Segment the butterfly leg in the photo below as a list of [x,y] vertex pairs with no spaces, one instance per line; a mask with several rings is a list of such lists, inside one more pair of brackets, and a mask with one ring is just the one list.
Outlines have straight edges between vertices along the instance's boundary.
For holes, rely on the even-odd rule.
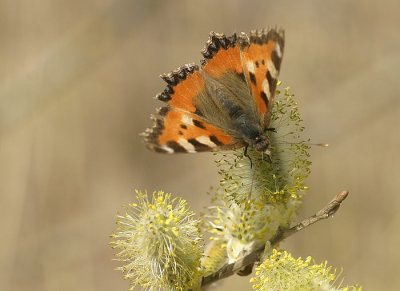
[[266,155],[269,163],[272,164],[271,152],[267,152]]
[[264,160],[264,153],[267,158],[268,162],[272,164],[273,160],[272,162],[271,154],[272,154],[270,150],[268,148],[266,151],[262,153],[262,160]]
[[251,158],[248,154],[248,149],[249,145],[246,145],[244,151],[244,156],[248,158],[250,162],[250,168],[252,168],[253,164]]

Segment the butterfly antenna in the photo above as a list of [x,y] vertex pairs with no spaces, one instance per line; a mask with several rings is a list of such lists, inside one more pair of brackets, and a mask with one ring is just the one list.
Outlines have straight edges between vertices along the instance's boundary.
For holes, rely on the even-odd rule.
[[[329,147],[329,144],[327,143],[305,143],[305,144],[310,146],[325,147]],[[300,144],[297,142],[278,142],[280,143],[276,143],[279,144]]]
[[314,146],[325,147],[329,147],[329,144],[327,143],[309,143],[308,145]]

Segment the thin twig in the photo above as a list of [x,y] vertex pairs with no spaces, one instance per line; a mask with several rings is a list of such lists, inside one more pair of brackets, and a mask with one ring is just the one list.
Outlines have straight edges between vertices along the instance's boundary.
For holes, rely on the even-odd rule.
[[[294,226],[288,229],[279,229],[274,237],[269,241],[272,247],[274,246],[283,240],[299,231],[300,231],[321,220],[326,219],[332,216],[336,213],[339,208],[341,204],[347,197],[349,193],[348,191],[343,191],[336,195],[333,200],[315,214],[306,219]],[[201,286],[205,286],[210,284],[221,279],[228,277],[234,274],[243,268],[258,261],[261,255],[265,248],[265,245],[263,245],[257,248],[247,255],[239,259],[235,262],[230,264],[225,265],[213,274],[203,277]]]

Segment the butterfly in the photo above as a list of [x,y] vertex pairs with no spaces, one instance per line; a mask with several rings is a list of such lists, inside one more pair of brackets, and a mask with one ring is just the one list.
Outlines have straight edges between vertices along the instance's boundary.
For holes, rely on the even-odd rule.
[[268,151],[269,141],[267,135],[271,109],[284,50],[284,33],[282,29],[271,28],[251,31],[249,35],[243,33],[226,36],[222,34],[211,32],[205,47],[202,51],[203,59],[200,67],[195,64],[186,64],[168,74],[160,75],[167,85],[163,92],[157,95],[156,99],[165,102],[166,106],[158,109],[158,117],[153,117],[154,126],[146,130],[143,134],[146,145],[149,149],[162,153],[191,153],[235,149],[249,146],[260,152]]

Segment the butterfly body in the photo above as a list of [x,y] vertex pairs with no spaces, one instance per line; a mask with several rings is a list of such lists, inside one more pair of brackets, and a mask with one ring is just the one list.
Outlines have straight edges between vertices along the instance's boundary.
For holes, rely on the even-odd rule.
[[158,152],[171,153],[197,152],[239,148],[246,146],[250,146],[259,151],[266,151],[269,143],[266,133],[268,128],[270,109],[275,90],[281,62],[284,44],[283,31],[271,29],[254,31],[248,36],[243,33],[238,36],[234,34],[229,37],[222,34],[211,33],[203,53],[204,59],[201,64],[201,68],[193,64],[185,65],[170,73],[161,76],[168,84],[164,91],[156,97],[168,104],[157,112],[161,116],[155,119],[155,125],[144,133],[146,143],[149,148]]

